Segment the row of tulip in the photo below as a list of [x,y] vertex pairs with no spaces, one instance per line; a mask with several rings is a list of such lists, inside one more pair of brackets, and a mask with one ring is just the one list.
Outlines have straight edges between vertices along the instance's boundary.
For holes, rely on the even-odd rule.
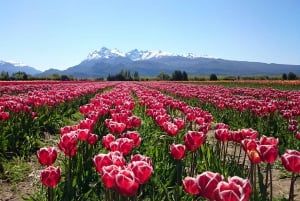
[[[40,161],[46,161],[51,160],[46,169],[41,171],[41,180],[44,185],[48,187],[48,200],[78,200],[86,198],[93,191],[97,199],[115,200],[123,197],[136,195],[140,185],[144,184],[149,180],[153,170],[151,159],[149,157],[139,154],[131,154],[132,150],[140,146],[142,140],[140,135],[135,129],[141,125],[140,118],[132,114],[135,104],[130,95],[130,90],[121,84],[110,91],[102,94],[98,94],[90,100],[89,104],[82,105],[79,109],[85,118],[77,125],[61,127],[61,136],[57,145],[59,149],[68,158],[65,167],[64,182],[58,183],[61,179],[61,173],[60,168],[56,168],[52,166],[57,155],[57,151],[54,152],[54,157],[51,156],[54,150],[58,150],[51,147],[47,148],[41,148],[37,154],[40,164],[45,165]],[[97,130],[97,123],[102,132],[110,132],[105,135],[102,133],[98,135],[92,134],[93,130]],[[95,183],[95,189],[88,189],[83,187],[92,185],[90,184]],[[96,170],[94,172],[90,165],[92,160]],[[55,186],[59,185],[58,186],[55,195],[53,191]],[[43,151],[47,154],[41,155],[42,150],[52,150],[50,151]],[[96,171],[99,173],[101,178],[101,183],[99,180]],[[102,146],[98,143],[101,136]],[[87,140],[88,144],[82,142]]]
[[283,153],[285,148],[288,147],[292,149],[300,149],[300,142],[299,144],[300,135],[298,123],[300,113],[299,100],[300,95],[298,90],[290,90],[286,91],[269,88],[257,88],[235,87],[229,88],[221,86],[202,86],[189,84],[159,83],[149,82],[144,85],[155,88],[177,96],[188,103],[205,109],[211,112],[217,121],[229,124],[232,128],[237,129],[241,127],[247,128],[251,127],[258,131],[261,134],[276,137],[281,139],[280,146],[280,152]]
[[[278,149],[281,139],[263,136],[253,129],[243,129],[231,130],[229,125],[215,122],[214,116],[209,112],[195,106],[191,106],[185,101],[173,98],[156,90],[128,82],[116,86],[113,90],[102,94],[98,94],[87,104],[78,108],[85,118],[77,125],[61,127],[61,135],[57,147],[66,156],[61,158],[64,162],[57,162],[62,166],[62,170],[53,167],[51,154],[42,157],[39,151],[38,156],[42,158],[50,158],[52,162],[47,164],[48,168],[42,171],[41,176],[43,184],[49,187],[48,194],[48,200],[128,200],[204,200],[269,200],[273,199],[271,186],[272,176],[272,165],[280,156],[283,166],[289,171],[293,172],[292,181],[295,181],[295,176],[299,173],[300,155],[299,151],[286,149],[285,154],[280,155]],[[257,172],[261,174],[259,166],[262,162],[266,163],[267,171],[263,178],[257,176]],[[257,178],[266,182],[257,188]],[[290,195],[290,201],[295,196],[291,188]],[[234,151],[229,152],[229,144],[234,146]],[[144,85],[153,87],[153,83]],[[247,156],[249,162],[245,161]]]
[[[277,138],[271,137],[262,136],[260,140],[258,138],[258,132],[252,129],[245,129],[234,131],[229,130],[229,126],[223,123],[215,124],[215,130],[214,135],[217,140],[217,148],[221,153],[219,157],[221,159],[223,158],[224,163],[226,159],[228,145],[225,146],[224,142],[233,141],[235,142],[234,153],[233,159],[236,164],[239,164],[240,154],[239,155],[238,160],[235,160],[235,155],[237,147],[241,148],[242,147],[249,159],[251,164],[249,172],[249,177],[252,184],[254,184],[254,191],[256,191],[255,170],[255,165],[263,161],[263,162],[267,163],[267,168],[266,181],[265,185],[261,185],[260,188],[261,192],[259,192],[263,198],[263,199],[267,199],[267,187],[270,185],[269,199],[272,200],[272,178],[268,178],[271,174],[271,164],[277,160],[279,152],[278,149],[279,140]],[[296,178],[294,174],[296,174],[300,172],[299,166],[300,158],[299,156],[300,152],[295,150],[286,149],[284,154],[282,154],[281,159],[283,165],[285,169],[293,173],[291,180],[294,182]],[[290,197],[292,200],[293,194],[293,185],[291,185]],[[258,193],[254,192],[256,197],[255,199],[259,198],[258,197]],[[222,149],[219,148],[220,143],[222,144]],[[187,115],[186,120],[191,117]],[[243,167],[245,167],[245,160],[243,163]],[[197,122],[196,119],[195,117],[194,121]],[[202,114],[199,111],[198,114]],[[173,90],[175,87],[173,85]]]
[[[36,149],[41,139],[47,134],[52,134],[57,133],[60,125],[62,126],[63,118],[69,117],[76,112],[76,108],[87,101],[92,94],[112,86],[112,83],[89,83],[85,82],[77,83],[65,83],[67,84],[62,83],[50,84],[46,84],[36,83],[36,85],[31,84],[29,88],[33,90],[23,92],[15,95],[4,95],[0,97],[0,158],[10,158],[17,155],[28,156]],[[17,85],[17,87],[23,88],[23,85]],[[42,89],[38,87],[42,85]]]

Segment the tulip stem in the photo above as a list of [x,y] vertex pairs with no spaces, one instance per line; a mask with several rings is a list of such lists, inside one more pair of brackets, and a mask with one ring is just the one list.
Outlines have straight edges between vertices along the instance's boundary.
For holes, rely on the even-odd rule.
[[268,163],[268,165],[270,173],[270,201],[272,201],[273,194],[272,179],[272,168],[271,164]]
[[52,187],[48,187],[48,201],[53,201],[54,199],[53,192],[53,188]]
[[288,201],[289,200],[290,201],[294,201],[294,184],[296,180],[297,177],[295,177],[295,172],[292,173],[290,188],[289,197]]

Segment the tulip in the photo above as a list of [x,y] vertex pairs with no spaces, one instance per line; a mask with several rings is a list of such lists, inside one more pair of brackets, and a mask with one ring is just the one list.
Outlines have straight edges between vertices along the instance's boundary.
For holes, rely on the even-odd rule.
[[230,140],[232,138],[231,135],[231,134],[227,128],[219,128],[215,130],[215,138],[220,141],[224,142]]
[[247,200],[243,197],[246,195],[242,194],[242,192],[241,187],[235,183],[231,182],[232,183],[229,183],[225,181],[220,181],[222,182],[219,182],[215,191],[215,201],[242,201]]
[[153,164],[151,158],[140,154],[134,154],[136,155],[132,155],[130,161],[130,162],[137,161],[144,161],[148,163],[149,165],[153,167]]
[[185,145],[188,151],[194,151],[200,147],[204,142],[206,138],[206,135],[202,132],[193,131],[189,131],[183,136]]
[[124,156],[123,158],[123,153],[122,153],[119,151],[110,151],[107,155],[109,156],[112,162],[112,164],[113,164],[122,168],[124,167],[126,162]]
[[186,153],[186,146],[181,144],[174,144],[174,143],[170,146],[170,150],[172,157],[176,160],[180,160],[184,158]]
[[106,188],[111,188],[115,187],[115,178],[116,174],[120,171],[120,167],[115,165],[109,165],[107,166],[103,166],[102,169],[102,174],[101,179],[102,177],[102,181]]
[[67,155],[72,157],[73,155],[74,157],[77,151],[77,143],[78,139],[77,134],[71,132],[66,134],[65,134],[61,136],[59,141],[58,144],[59,149],[65,153]]
[[133,196],[137,193],[139,186],[139,184],[134,174],[131,170],[127,169],[123,169],[125,170],[121,170],[116,174],[115,179],[115,183],[117,192],[124,196]]
[[134,146],[137,147],[141,144],[141,139],[140,134],[136,131],[127,131],[123,136],[129,139],[133,140]]
[[90,130],[88,129],[80,129],[76,130],[76,131],[78,135],[78,140],[80,140],[84,141],[88,139]]
[[98,139],[98,135],[97,134],[89,133],[87,140],[88,144],[93,145],[97,143]]
[[41,180],[43,184],[44,185],[52,188],[56,186],[59,182],[61,178],[61,173],[60,168],[56,168],[52,166],[50,166],[45,169],[41,171]]
[[281,157],[281,159],[282,163],[286,170],[296,173],[300,173],[300,152],[295,150],[286,150],[286,151]]
[[175,124],[171,122],[165,121],[167,122],[164,122],[162,126],[164,131],[169,135],[171,136],[175,136],[178,132],[179,130],[176,124]]
[[182,180],[183,188],[188,194],[194,195],[198,195],[200,194],[200,190],[198,186],[196,178],[190,177],[189,176],[187,177],[186,178]]
[[[123,155],[127,155],[131,152],[134,147],[134,141],[132,139],[126,138],[118,138],[117,140],[110,144],[110,150],[113,151],[120,151]],[[116,148],[113,148],[114,147]]]
[[143,184],[147,182],[150,178],[150,177],[153,172],[153,168],[147,162],[143,161],[132,161],[128,166],[128,168],[130,168],[134,174],[139,184]]
[[242,192],[244,195],[245,200],[248,200],[250,198],[252,191],[252,187],[250,181],[247,179],[243,179],[237,176],[232,176],[234,177],[229,177],[228,180],[229,183],[234,183],[238,185],[242,188]]
[[101,174],[102,174],[102,168],[105,166],[113,165],[113,162],[111,158],[108,154],[101,154],[103,153],[99,154],[93,158],[93,161],[97,171],[98,172]]
[[55,147],[47,147],[49,148],[43,147],[45,148],[42,148],[37,151],[37,155],[38,161],[39,161],[41,165],[45,166],[49,166],[53,164],[55,161],[57,157],[57,151]]
[[129,121],[126,123],[130,125],[130,129],[131,127],[138,128],[141,124],[141,119],[140,118],[135,116],[132,116],[128,118],[128,120]]
[[294,199],[294,184],[296,180],[295,174],[300,173],[300,152],[295,150],[286,150],[286,151],[281,157],[281,159],[282,163],[286,170],[292,172],[291,182],[290,186],[289,201],[293,201]]
[[173,123],[177,126],[178,130],[182,130],[184,128],[185,124],[184,120],[181,118],[177,117],[173,119]]
[[277,146],[271,145],[259,145],[258,148],[262,161],[267,163],[271,163],[275,162],[278,156],[278,150]]
[[106,135],[102,137],[102,140],[103,146],[107,149],[111,148],[110,147],[110,143],[114,141],[115,141],[115,136],[109,133],[109,134]]
[[224,180],[223,176],[218,173],[214,173],[209,171],[206,171],[196,177],[197,182],[199,189],[200,195],[206,199],[213,200],[215,199],[215,195],[214,192],[217,187],[218,183]]

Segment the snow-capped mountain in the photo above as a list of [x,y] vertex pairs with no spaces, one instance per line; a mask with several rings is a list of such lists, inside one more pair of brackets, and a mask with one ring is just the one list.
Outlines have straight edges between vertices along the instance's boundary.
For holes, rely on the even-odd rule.
[[125,57],[126,55],[122,52],[117,49],[109,49],[105,47],[101,48],[100,50],[96,50],[90,53],[89,54],[87,58],[87,60],[102,59],[109,59],[119,57]]
[[87,59],[85,59],[89,61],[92,60],[107,59],[118,58],[125,58],[129,59],[133,61],[146,60],[155,59],[165,57],[175,57],[180,56],[178,57],[194,58],[201,57],[191,53],[189,53],[181,55],[169,52],[167,52],[159,50],[145,50],[147,51],[135,49],[125,53],[117,49],[109,49],[105,47],[104,47],[99,50],[96,50],[88,54]]
[[12,74],[18,72],[25,72],[26,74],[35,75],[42,72],[36,69],[35,68],[22,63],[11,61],[0,61],[0,72],[9,72],[7,73]]
[[99,50],[96,50],[88,54],[87,58],[77,65],[68,68],[68,69],[61,71],[52,69],[39,75],[49,75],[52,73],[58,73],[64,75],[71,75],[80,78],[94,78],[105,77],[119,73],[122,70],[129,70],[132,72],[138,71],[140,76],[155,76],[162,72],[165,72],[171,74],[176,70],[184,71],[191,75],[208,75],[214,73],[221,75],[232,75],[236,76],[241,75],[278,75],[283,73],[292,72],[300,75],[300,65],[269,64],[258,62],[234,61],[211,57],[206,55],[200,56],[193,53],[179,54],[167,52],[159,50],[142,50],[134,49],[127,52],[123,52],[117,49],[111,49],[104,47]]

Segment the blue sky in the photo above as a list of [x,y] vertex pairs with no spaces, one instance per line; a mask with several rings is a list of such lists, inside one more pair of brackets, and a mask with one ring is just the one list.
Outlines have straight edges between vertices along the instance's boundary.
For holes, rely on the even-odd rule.
[[185,0],[77,0],[0,0],[0,60],[21,62],[42,70],[53,68],[63,69],[77,64],[86,58],[89,53],[104,46],[110,48],[116,48],[125,52],[136,48],[142,50],[162,50],[181,54],[190,52],[202,55],[208,55],[225,59],[255,61],[271,63],[294,64],[300,65],[300,0]]

